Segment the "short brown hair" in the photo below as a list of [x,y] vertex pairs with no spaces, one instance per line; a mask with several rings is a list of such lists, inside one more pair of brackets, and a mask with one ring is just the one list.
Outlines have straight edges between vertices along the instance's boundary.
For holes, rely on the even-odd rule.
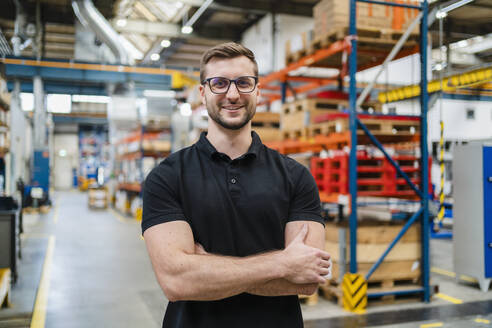
[[208,62],[213,58],[221,58],[228,59],[243,56],[247,57],[254,65],[254,73],[256,77],[258,74],[258,65],[255,59],[254,53],[249,49],[240,44],[233,42],[228,42],[226,43],[220,44],[208,50],[203,54],[200,65],[200,82],[204,81],[205,75],[205,67]]

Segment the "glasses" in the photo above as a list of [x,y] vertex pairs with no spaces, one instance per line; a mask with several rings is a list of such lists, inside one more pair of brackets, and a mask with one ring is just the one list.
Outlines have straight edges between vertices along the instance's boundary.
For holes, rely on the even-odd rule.
[[214,77],[206,79],[202,81],[202,85],[208,83],[211,91],[216,94],[226,94],[230,87],[233,81],[239,93],[248,93],[252,92],[255,88],[258,81],[258,77],[252,76],[242,76],[235,79],[230,79],[222,77]]

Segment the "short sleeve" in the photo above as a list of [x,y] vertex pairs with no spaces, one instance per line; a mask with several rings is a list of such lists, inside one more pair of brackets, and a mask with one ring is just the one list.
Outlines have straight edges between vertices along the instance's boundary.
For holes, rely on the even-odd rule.
[[178,195],[178,187],[177,176],[172,167],[164,161],[150,172],[145,181],[143,188],[143,208],[141,228],[143,234],[145,230],[155,225],[162,223],[179,220],[186,220]]
[[318,189],[313,177],[307,169],[301,166],[300,172],[291,198],[289,211],[288,222],[293,221],[314,221],[319,222],[324,225],[324,221],[321,215],[321,204]]

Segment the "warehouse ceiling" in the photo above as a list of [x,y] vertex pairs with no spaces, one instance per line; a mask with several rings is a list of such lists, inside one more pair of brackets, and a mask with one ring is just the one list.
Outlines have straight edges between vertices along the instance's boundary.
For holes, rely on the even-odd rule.
[[[197,68],[202,52],[211,46],[224,41],[240,40],[241,34],[267,14],[272,13],[312,16],[312,9],[318,0],[218,0],[214,1],[204,0],[183,0],[179,1],[165,0],[93,0],[94,5],[111,23],[113,27],[131,43],[141,55],[140,63],[148,65],[165,65],[169,67]],[[37,14],[44,28],[42,39],[41,57],[49,58],[72,59],[74,55],[75,39],[75,30],[74,25],[76,20],[70,0],[1,0],[0,5],[0,26],[6,40],[10,41],[13,35],[16,12],[15,1],[20,1],[30,21],[35,27]],[[473,2],[450,12],[444,21],[444,43],[455,42],[477,36],[484,36],[492,32],[492,0],[474,0]],[[209,4],[193,24],[193,33],[184,35],[180,28],[193,17],[204,3]],[[491,45],[473,54],[484,61],[492,61]],[[431,38],[434,49],[439,43],[439,23],[434,23],[431,27]],[[442,0],[431,2],[431,8],[451,2]],[[33,49],[28,45],[22,54],[26,56],[33,56]]]

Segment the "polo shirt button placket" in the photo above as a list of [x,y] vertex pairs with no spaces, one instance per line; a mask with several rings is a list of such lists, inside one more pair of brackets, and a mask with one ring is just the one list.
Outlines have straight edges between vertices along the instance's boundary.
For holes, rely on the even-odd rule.
[[236,179],[234,178],[233,178],[229,181],[233,184],[237,183],[236,182]]

